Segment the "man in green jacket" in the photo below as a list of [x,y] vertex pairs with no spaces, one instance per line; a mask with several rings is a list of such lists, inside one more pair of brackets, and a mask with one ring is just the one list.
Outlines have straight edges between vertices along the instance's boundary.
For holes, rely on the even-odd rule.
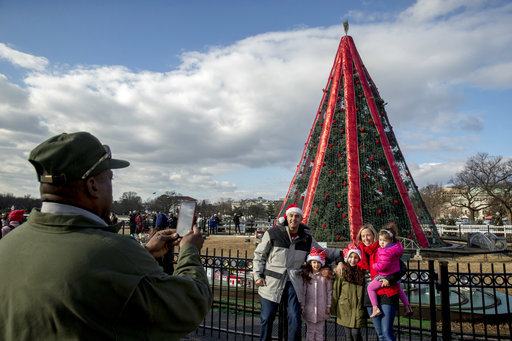
[[[127,167],[128,161],[112,159],[110,149],[89,133],[80,132],[52,137],[38,146],[30,153],[29,160],[36,170],[43,202],[41,209],[34,209],[26,222],[7,235],[0,243],[0,266],[2,277],[0,284],[0,340],[177,340],[196,329],[210,308],[212,297],[207,278],[199,256],[203,243],[201,234],[192,231],[181,239],[171,230],[160,231],[143,247],[133,238],[118,234],[119,227],[107,225],[112,199],[112,169]],[[166,274],[154,258],[164,256],[170,247],[180,244],[178,263],[173,276]]]

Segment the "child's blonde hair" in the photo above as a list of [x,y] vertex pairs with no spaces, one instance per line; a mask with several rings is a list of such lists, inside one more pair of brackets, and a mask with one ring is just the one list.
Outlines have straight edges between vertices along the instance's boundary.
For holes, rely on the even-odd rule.
[[380,230],[378,235],[380,239],[380,237],[382,237],[386,240],[392,242],[397,242],[398,240],[398,229],[396,225],[392,222],[385,226]]

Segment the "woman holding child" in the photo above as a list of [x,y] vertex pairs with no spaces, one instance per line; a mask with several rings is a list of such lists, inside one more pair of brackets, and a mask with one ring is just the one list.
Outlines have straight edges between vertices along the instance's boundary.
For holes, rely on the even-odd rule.
[[[394,333],[393,324],[399,303],[400,284],[397,283],[404,274],[406,270],[403,262],[400,262],[400,271],[381,277],[382,287],[376,291],[380,312],[376,314],[369,297],[367,289],[363,290],[364,299],[363,304],[367,310],[369,315],[375,315],[372,319],[379,340],[396,340]],[[357,246],[361,253],[361,259],[358,265],[366,274],[366,278],[365,285],[367,286],[379,273],[374,269],[374,265],[378,262],[378,250],[379,246],[378,235],[376,231],[371,224],[364,224],[358,232],[356,239]],[[388,224],[383,230],[393,230],[395,224]]]

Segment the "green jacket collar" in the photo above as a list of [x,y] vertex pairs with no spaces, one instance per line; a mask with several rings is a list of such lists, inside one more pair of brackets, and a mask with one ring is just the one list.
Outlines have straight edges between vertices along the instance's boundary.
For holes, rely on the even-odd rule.
[[114,225],[104,226],[93,220],[78,214],[63,214],[41,213],[39,209],[35,208],[31,212],[28,218],[28,221],[32,226],[49,231],[53,230],[56,232],[68,232],[72,230],[90,228],[99,229],[114,233],[118,233],[122,225],[122,222]]

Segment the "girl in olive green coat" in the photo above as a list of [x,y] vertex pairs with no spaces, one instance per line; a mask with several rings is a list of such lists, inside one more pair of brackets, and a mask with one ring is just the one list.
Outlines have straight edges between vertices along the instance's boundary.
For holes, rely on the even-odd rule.
[[344,327],[346,336],[346,340],[362,341],[360,328],[366,326],[366,318],[363,303],[364,273],[357,265],[361,258],[361,252],[354,244],[350,243],[343,251],[344,262],[341,277],[337,273],[334,283],[331,308],[331,313],[336,316],[336,323]]

